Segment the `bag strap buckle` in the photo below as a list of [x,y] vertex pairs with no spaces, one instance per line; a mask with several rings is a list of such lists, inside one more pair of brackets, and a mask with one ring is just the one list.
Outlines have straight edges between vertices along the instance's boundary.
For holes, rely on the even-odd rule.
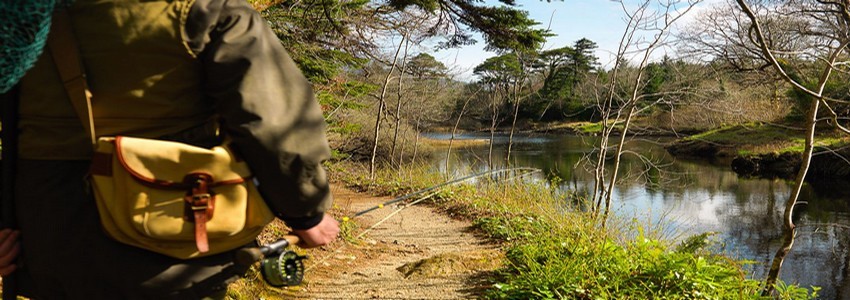
[[195,224],[194,228],[196,245],[200,253],[209,252],[209,245],[206,224],[213,216],[215,204],[215,195],[210,188],[210,184],[214,182],[211,175],[202,173],[193,173],[184,176],[184,183],[188,185],[188,190],[184,198],[184,219]]
[[210,207],[210,203],[213,197],[210,193],[203,193],[201,194],[195,194],[186,196],[186,200],[190,205],[191,211],[196,211],[203,210],[205,213]]

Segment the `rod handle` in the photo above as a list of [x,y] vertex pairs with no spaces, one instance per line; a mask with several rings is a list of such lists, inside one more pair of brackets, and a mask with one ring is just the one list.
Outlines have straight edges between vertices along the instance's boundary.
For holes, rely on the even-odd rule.
[[266,256],[277,253],[281,253],[288,246],[296,244],[300,242],[300,238],[295,235],[285,235],[284,237],[270,244],[259,247],[243,248],[236,252],[235,262],[242,266],[249,266],[261,260]]

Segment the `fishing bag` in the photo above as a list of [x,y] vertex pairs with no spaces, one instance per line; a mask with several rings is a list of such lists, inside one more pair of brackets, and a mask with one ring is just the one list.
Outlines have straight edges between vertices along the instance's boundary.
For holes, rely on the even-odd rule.
[[274,217],[254,185],[248,165],[236,158],[227,146],[219,146],[208,149],[176,142],[119,136],[112,138],[99,138],[91,169],[92,184],[103,227],[108,235],[121,242],[178,258],[187,258],[224,252],[252,242]]
[[96,138],[91,106],[91,94],[88,89],[68,13],[62,10],[53,17],[54,24],[48,44],[71,101],[90,137],[95,150],[91,170],[91,182],[102,226],[108,236],[123,243],[177,258],[186,259],[220,253],[240,247],[253,241],[274,216],[258,192],[247,164],[238,158],[226,144],[208,149],[177,142],[121,136]]

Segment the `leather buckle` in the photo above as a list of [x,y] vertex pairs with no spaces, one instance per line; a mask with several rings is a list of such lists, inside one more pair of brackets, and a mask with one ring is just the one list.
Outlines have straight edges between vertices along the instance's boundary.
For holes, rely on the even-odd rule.
[[187,202],[189,202],[191,210],[196,211],[201,210],[205,210],[209,208],[212,199],[212,195],[208,193],[202,193],[200,194],[195,194],[187,196],[186,197]]
[[197,248],[201,253],[209,251],[209,243],[207,233],[206,224],[213,216],[215,204],[215,195],[210,189],[210,184],[214,182],[212,177],[208,174],[198,173],[193,173],[184,177],[184,183],[188,185],[188,190],[185,195],[184,218],[186,221],[195,223],[194,227],[195,235],[195,240]]

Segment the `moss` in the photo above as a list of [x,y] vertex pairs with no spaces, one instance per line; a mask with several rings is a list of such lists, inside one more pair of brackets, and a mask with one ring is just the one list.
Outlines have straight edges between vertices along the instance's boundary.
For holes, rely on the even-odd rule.
[[[731,149],[728,151],[717,152],[726,154],[730,152],[734,155],[747,157],[767,154],[802,153],[805,139],[805,132],[801,129],[797,129],[762,123],[748,123],[740,125],[722,127],[684,138],[669,148],[673,149],[672,153],[677,154],[690,151],[687,149],[701,149],[700,145],[710,146],[714,148]],[[816,147],[823,149],[829,148],[834,149],[848,144],[850,140],[846,137],[838,137],[832,132],[817,135],[815,143]]]

